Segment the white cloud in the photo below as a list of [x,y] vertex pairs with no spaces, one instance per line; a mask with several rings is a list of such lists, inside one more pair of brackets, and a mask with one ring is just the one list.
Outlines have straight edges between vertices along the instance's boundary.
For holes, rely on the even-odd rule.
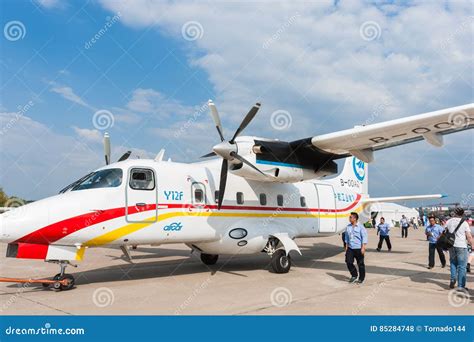
[[94,108],[84,101],[81,97],[76,94],[75,93],[71,87],[67,86],[60,85],[54,82],[50,82],[50,85],[53,87],[49,90],[60,95],[67,100],[85,107],[90,109],[95,110]]
[[157,90],[139,88],[133,91],[132,99],[128,102],[127,107],[129,110],[141,113],[150,114],[158,114],[162,118],[174,116],[182,116],[190,113],[190,108],[183,105],[173,99],[168,98]]
[[[268,128],[267,116],[276,109],[286,109],[295,115],[293,131],[286,133],[291,137],[317,134],[319,129],[329,131],[335,128],[346,128],[365,121],[374,107],[383,99],[391,98],[390,104],[380,116],[379,120],[403,116],[464,103],[470,95],[472,84],[471,42],[470,29],[473,22],[469,2],[457,2],[447,8],[441,3],[415,2],[411,5],[372,5],[361,2],[340,2],[335,5],[333,1],[268,5],[264,3],[184,3],[102,0],[103,6],[112,11],[123,13],[122,21],[130,26],[144,28],[154,24],[189,47],[190,63],[203,69],[207,72],[216,92],[216,102],[231,124],[237,124],[251,105],[258,100],[262,100],[265,120],[255,121],[255,131],[276,134]],[[181,29],[187,21],[198,21],[204,29],[202,38],[190,42],[183,39]],[[372,41],[361,39],[360,26],[367,21],[375,21],[380,27],[380,37]]]
[[[3,112],[0,116],[0,139],[2,147],[0,151],[0,184],[8,194],[19,196],[26,199],[37,199],[53,195],[68,184],[89,172],[104,165],[103,147],[99,142],[102,138],[100,133],[87,129],[74,127],[77,137],[57,133],[45,125],[19,113]],[[132,158],[153,158],[154,154],[142,149],[132,148],[115,143],[118,139],[112,135],[112,160],[116,160],[128,150],[132,150]]]
[[[123,23],[136,29],[154,27],[178,41],[187,49],[189,64],[206,72],[216,94],[215,102],[219,109],[227,135],[231,133],[254,102],[262,101],[262,109],[244,133],[283,139],[295,139],[348,128],[357,124],[372,123],[472,102],[473,75],[472,52],[472,4],[468,1],[445,3],[414,1],[409,4],[372,4],[354,1],[338,2],[331,1],[276,3],[270,6],[266,3],[165,2],[101,0],[103,6],[113,12],[121,11]],[[387,181],[384,176],[395,178],[406,169],[403,160],[409,163],[427,149],[423,159],[416,162],[416,167],[396,184],[399,193],[406,193],[413,189],[424,191],[418,169],[425,179],[436,179],[440,172],[451,172],[453,161],[465,159],[466,153],[450,145],[440,151],[420,143],[376,154],[378,175],[374,175],[375,193],[387,195]],[[152,132],[178,146],[188,157],[201,152],[205,142],[213,139],[210,130],[213,126],[211,120],[202,118],[203,129],[197,123],[178,139],[174,136],[186,120],[178,120],[169,127],[149,128]],[[278,109],[288,110],[292,117],[292,128],[284,131],[274,131],[269,124],[271,113]],[[203,28],[201,38],[191,41],[184,39],[181,30],[184,24],[196,20]],[[453,178],[472,180],[472,175],[466,174],[464,168],[456,168],[453,175],[443,186],[459,193],[463,187],[454,183]],[[361,28],[365,22],[375,22],[380,29],[373,40],[363,39]],[[464,141],[468,151],[473,149],[473,141],[463,133],[456,137],[448,136],[445,141]],[[149,102],[143,101],[141,109],[150,110]]]
[[35,0],[38,4],[45,8],[49,9],[62,6],[62,2],[59,0]]
[[89,142],[96,143],[102,143],[103,137],[101,133],[98,130],[94,129],[81,128],[74,126],[72,128],[78,136],[79,137]]

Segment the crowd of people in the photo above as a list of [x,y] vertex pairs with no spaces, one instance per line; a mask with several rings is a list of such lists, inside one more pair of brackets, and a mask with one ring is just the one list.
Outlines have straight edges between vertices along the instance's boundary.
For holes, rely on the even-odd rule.
[[[456,288],[461,291],[467,291],[466,282],[466,274],[471,271],[471,264],[474,259],[474,254],[472,247],[474,241],[469,224],[465,221],[464,210],[460,207],[456,207],[452,213],[452,217],[445,221],[441,221],[432,215],[426,218],[425,227],[425,233],[428,244],[428,269],[433,269],[435,265],[436,253],[443,269],[448,264],[444,253],[448,252],[449,257],[450,275],[449,287],[452,289]],[[354,211],[349,217],[349,223],[342,237],[345,250],[345,261],[351,276],[349,282],[361,284],[365,279],[365,264],[364,260],[368,237],[367,231],[363,224],[359,223],[359,215]],[[376,227],[379,239],[376,251],[380,252],[385,241],[389,253],[392,249],[390,237],[392,227],[382,216]],[[407,238],[409,227],[416,229],[423,223],[414,218],[408,219],[403,214],[400,220],[401,238]],[[357,268],[353,263],[357,262]]]

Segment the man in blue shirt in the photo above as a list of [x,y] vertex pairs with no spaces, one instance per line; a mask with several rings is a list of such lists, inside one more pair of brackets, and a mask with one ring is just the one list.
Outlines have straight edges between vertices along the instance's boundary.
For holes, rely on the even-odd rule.
[[443,269],[446,265],[446,261],[444,253],[441,247],[437,245],[437,240],[444,230],[440,225],[436,224],[435,217],[430,215],[428,219],[429,223],[425,229],[425,233],[428,239],[429,245],[429,260],[428,269],[432,269],[435,265],[435,250],[437,250]]
[[[345,258],[346,264],[351,275],[349,282],[351,283],[355,283],[359,274],[358,284],[362,283],[365,278],[365,268],[364,259],[365,251],[368,240],[367,231],[364,226],[358,223],[359,216],[356,212],[352,212],[349,218],[350,224],[346,228],[345,240],[346,244],[346,251]],[[358,271],[354,265],[354,259],[357,261]]]
[[389,234],[390,230],[390,226],[386,223],[384,217],[381,217],[380,222],[377,226],[377,234],[379,234],[379,241],[377,249],[378,252],[380,252],[383,244],[384,239],[385,240],[388,248],[389,253],[390,252],[392,247],[390,240]]
[[402,236],[402,238],[407,238],[408,234],[409,222],[405,215],[402,215],[402,217],[400,220],[400,224]]

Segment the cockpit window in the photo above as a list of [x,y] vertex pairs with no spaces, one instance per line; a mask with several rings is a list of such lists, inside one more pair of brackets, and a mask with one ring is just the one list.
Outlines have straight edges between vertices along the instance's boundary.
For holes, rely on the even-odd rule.
[[117,187],[121,185],[122,181],[123,174],[122,169],[114,168],[116,169],[107,169],[91,173],[91,174],[73,187],[71,191],[90,189],[101,188],[113,187]]

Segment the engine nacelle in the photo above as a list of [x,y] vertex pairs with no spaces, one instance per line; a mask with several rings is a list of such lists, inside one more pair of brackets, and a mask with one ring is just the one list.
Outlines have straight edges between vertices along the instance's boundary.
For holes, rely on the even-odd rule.
[[263,175],[251,167],[235,159],[231,161],[229,167],[232,174],[253,180],[271,182],[292,183],[310,179],[321,178],[337,173],[337,165],[326,162],[325,166],[316,171],[297,164],[285,163],[266,160],[259,157],[264,153],[256,143],[253,138],[243,137],[236,142],[238,153],[264,173]]

